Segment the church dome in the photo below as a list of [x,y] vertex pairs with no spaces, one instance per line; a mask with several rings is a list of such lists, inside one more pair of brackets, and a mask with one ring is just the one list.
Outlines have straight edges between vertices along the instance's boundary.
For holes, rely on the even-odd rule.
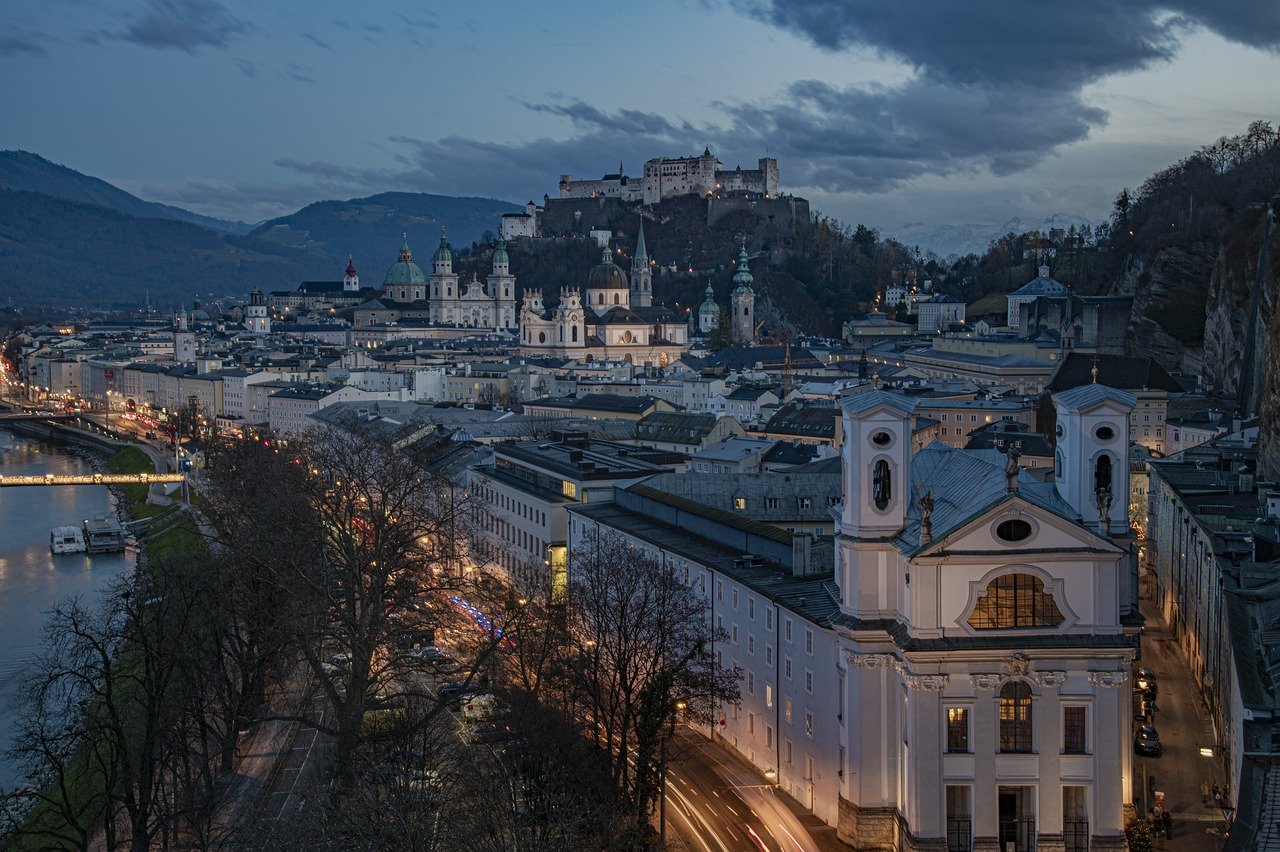
[[493,262],[495,265],[500,264],[509,264],[509,259],[505,241],[500,240],[498,243],[493,255]]
[[442,232],[440,244],[433,257],[434,262],[452,262],[452,256],[446,238]]
[[622,289],[627,290],[630,286],[628,278],[621,268],[612,262],[609,250],[605,248],[602,252],[602,262],[591,270],[587,284],[587,288],[596,290],[603,289]]
[[413,260],[413,256],[406,239],[400,250],[397,262],[390,267],[384,281],[385,285],[425,284],[425,278],[421,269]]
[[714,291],[710,283],[709,283],[705,291],[706,300],[700,306],[700,314],[713,314],[718,315],[720,309],[714,298]]

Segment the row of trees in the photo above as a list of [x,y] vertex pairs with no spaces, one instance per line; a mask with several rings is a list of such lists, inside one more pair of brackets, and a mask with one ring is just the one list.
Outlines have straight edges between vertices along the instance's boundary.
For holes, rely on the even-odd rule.
[[[352,423],[281,447],[252,442],[212,447],[201,524],[209,548],[141,566],[132,578],[115,583],[96,606],[74,600],[56,608],[48,625],[44,653],[29,675],[13,757],[29,772],[31,782],[8,800],[8,842],[16,847],[213,848],[262,844],[291,848],[558,849],[645,846],[666,750],[678,715],[707,722],[719,702],[736,700],[736,674],[716,669],[702,599],[676,571],[606,536],[573,558],[568,589],[517,589],[471,566],[467,544],[477,536],[471,492],[431,473],[433,444],[400,446],[396,436]],[[233,782],[244,736],[287,724],[316,731],[323,769],[293,790],[289,811],[263,823],[258,801]],[[511,708],[499,748],[475,745],[438,688],[441,674],[419,645],[446,639],[457,659],[455,691],[483,683]],[[476,606],[485,620],[459,615],[462,606]]]

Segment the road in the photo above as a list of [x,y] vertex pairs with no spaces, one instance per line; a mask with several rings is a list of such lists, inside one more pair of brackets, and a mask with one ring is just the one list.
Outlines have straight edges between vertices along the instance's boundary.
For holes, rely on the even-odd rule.
[[835,840],[833,831],[811,815],[804,821],[774,787],[762,780],[722,747],[691,731],[678,731],[668,764],[667,816],[669,833],[674,830],[691,850],[699,852],[739,852],[762,849],[771,852],[830,852],[849,848]]
[[[1155,613],[1143,602],[1143,613],[1147,618],[1142,639],[1143,666],[1153,670],[1159,687],[1154,724],[1161,736],[1163,752],[1158,758],[1135,756],[1135,769],[1140,779],[1144,773],[1155,778],[1154,789],[1165,794],[1166,806],[1173,816],[1173,837],[1162,847],[1171,852],[1196,852],[1218,848],[1216,839],[1206,834],[1206,828],[1223,825],[1222,810],[1205,805],[1201,791],[1202,783],[1223,785],[1224,781],[1218,759],[1202,756],[1199,748],[1214,744],[1212,725],[1189,670],[1183,661],[1179,648]],[[1138,803],[1150,807],[1151,799],[1138,792]]]

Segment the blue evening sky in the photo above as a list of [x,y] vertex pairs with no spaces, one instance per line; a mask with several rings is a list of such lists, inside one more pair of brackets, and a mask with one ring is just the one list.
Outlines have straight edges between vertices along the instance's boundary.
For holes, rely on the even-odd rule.
[[784,189],[809,197],[825,213],[891,230],[905,222],[995,222],[1062,212],[1102,219],[1116,192],[1205,143],[1280,113],[1280,5],[1272,0],[1083,0],[1070,4],[1003,0],[651,0],[647,2],[239,2],[235,0],[14,0],[0,25],[0,147],[27,149],[155,200],[214,215],[256,221],[320,199],[401,190],[492,196],[519,202],[554,192],[561,171],[589,178],[623,163],[633,175],[649,156],[692,154],[709,144],[727,165],[751,164],[766,151],[779,159]]

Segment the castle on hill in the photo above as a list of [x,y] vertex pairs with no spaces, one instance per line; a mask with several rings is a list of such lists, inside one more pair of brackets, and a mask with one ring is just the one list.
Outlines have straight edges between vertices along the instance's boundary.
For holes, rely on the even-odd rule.
[[616,198],[620,200],[653,204],[672,197],[691,195],[727,196],[736,193],[746,193],[771,198],[779,194],[779,176],[777,160],[773,158],[760,158],[756,169],[725,169],[707,147],[701,155],[675,158],[655,157],[644,163],[643,178],[626,176],[620,163],[618,173],[605,175],[599,180],[575,180],[568,174],[561,175],[559,183],[559,198]]

